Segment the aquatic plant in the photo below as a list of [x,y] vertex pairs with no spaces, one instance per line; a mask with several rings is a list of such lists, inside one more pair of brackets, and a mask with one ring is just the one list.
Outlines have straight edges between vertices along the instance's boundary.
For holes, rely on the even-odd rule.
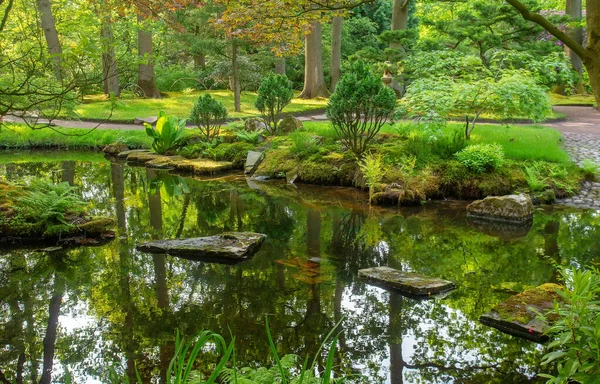
[[185,138],[185,119],[179,119],[173,115],[166,115],[162,110],[159,114],[155,127],[147,123],[144,123],[146,134],[153,138],[152,149],[159,154],[165,154],[175,149],[182,144]]
[[546,321],[550,318],[557,319],[547,332],[554,339],[547,347],[548,353],[543,357],[542,365],[556,364],[557,371],[556,375],[547,374],[538,375],[548,379],[547,384],[580,383],[599,383],[600,373],[600,274],[596,268],[584,269],[570,269],[563,267],[559,267],[560,274],[565,283],[566,289],[557,291],[564,303],[555,303],[554,308],[546,314],[540,316]]

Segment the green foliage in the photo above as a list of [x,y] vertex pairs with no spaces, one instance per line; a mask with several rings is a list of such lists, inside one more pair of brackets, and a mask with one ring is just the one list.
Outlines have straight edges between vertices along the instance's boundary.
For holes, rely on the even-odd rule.
[[288,135],[288,137],[292,143],[290,150],[293,154],[302,159],[319,152],[319,146],[317,141],[314,136],[309,133],[296,131]]
[[544,190],[549,187],[545,177],[541,174],[539,169],[535,163],[531,166],[525,166],[525,176],[527,183],[529,187],[532,192],[538,192]]
[[555,320],[547,332],[554,339],[547,347],[548,352],[543,359],[543,364],[557,364],[557,375],[540,374],[540,376],[548,379],[547,384],[580,383],[600,383],[600,274],[596,268],[586,269],[570,269],[559,267],[560,273],[567,289],[557,291],[563,302],[555,304],[553,309],[546,314],[540,314],[545,321]]
[[384,163],[381,154],[368,154],[359,162],[359,166],[365,180],[366,184],[369,188],[369,193],[370,201],[372,199],[376,185],[380,183],[386,171],[384,167]]
[[589,180],[595,180],[598,174],[600,174],[600,164],[599,164],[588,159],[583,160],[583,161],[581,165],[581,169],[583,170],[585,177]]
[[75,189],[65,182],[64,183],[54,184],[43,181],[36,181],[28,187],[23,195],[14,198],[14,208],[15,214],[12,220],[22,226],[30,228],[28,232],[32,234],[37,233],[41,233],[45,236],[52,236],[71,231],[75,228],[68,216],[77,216],[83,213],[86,204],[76,193]]
[[504,153],[502,147],[497,144],[482,144],[484,145],[475,144],[467,147],[455,155],[458,160],[467,168],[477,173],[483,173],[487,171],[495,170],[504,164]]
[[260,140],[261,134],[262,136],[262,131],[253,131],[251,132],[244,129],[240,129],[235,131],[234,132],[238,140],[253,144],[258,144]]
[[224,105],[209,94],[205,94],[199,97],[190,114],[189,120],[199,128],[206,142],[218,137],[220,130],[220,124],[227,118],[227,111]]
[[390,116],[394,109],[396,101],[395,94],[390,88],[384,87],[379,77],[374,75],[368,67],[361,60],[352,64],[352,68],[342,77],[337,85],[334,93],[331,97],[327,106],[327,115],[330,119],[334,128],[340,139],[358,158],[362,156],[370,143]]
[[294,95],[292,87],[292,83],[285,75],[271,74],[263,79],[259,88],[255,106],[260,112],[271,134],[277,133],[277,125],[281,112],[290,102]]
[[161,111],[159,114],[155,127],[147,123],[144,123],[146,134],[153,139],[152,147],[155,152],[159,154],[165,154],[170,151],[174,150],[182,144],[185,138],[185,119],[179,120],[176,116],[168,115]]

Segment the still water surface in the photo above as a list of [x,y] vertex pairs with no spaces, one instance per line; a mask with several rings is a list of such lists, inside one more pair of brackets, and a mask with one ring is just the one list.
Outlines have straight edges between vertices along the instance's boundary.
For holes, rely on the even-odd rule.
[[[213,179],[191,179],[108,161],[99,155],[81,154],[85,161],[64,160],[0,163],[0,177],[5,180],[27,182],[39,178],[76,184],[95,214],[115,218],[117,238],[106,245],[49,253],[7,248],[0,250],[0,370],[10,381],[20,376],[25,383],[40,381],[44,359],[54,361],[53,382],[92,382],[106,382],[110,366],[123,375],[133,375],[136,367],[146,382],[163,382],[172,354],[176,329],[189,338],[205,329],[236,336],[237,359],[240,367],[271,364],[265,328],[266,314],[280,354],[314,355],[331,328],[341,320],[342,327],[335,359],[338,373],[360,375],[353,381],[365,383],[533,383],[543,353],[538,345],[509,336],[480,324],[478,317],[515,292],[557,279],[553,263],[578,266],[600,261],[600,211],[538,208],[531,230],[511,230],[468,222],[463,203],[444,202],[411,209],[368,209],[365,195],[355,190],[249,182],[239,175]],[[193,237],[217,234],[225,231],[252,231],[268,234],[268,239],[253,260],[230,266],[137,252],[135,244],[151,239]],[[356,278],[359,269],[384,265],[456,281],[458,289],[441,300],[417,301],[364,284]],[[58,332],[54,346],[44,342],[49,320],[58,319]]]

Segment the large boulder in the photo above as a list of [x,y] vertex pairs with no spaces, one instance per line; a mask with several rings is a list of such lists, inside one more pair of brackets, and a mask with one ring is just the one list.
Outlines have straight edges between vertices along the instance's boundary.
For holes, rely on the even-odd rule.
[[259,131],[268,129],[267,128],[267,127],[263,120],[259,118],[250,118],[245,121],[245,130],[251,132]]
[[530,196],[522,195],[489,196],[482,200],[478,200],[467,206],[467,216],[491,220],[520,223],[528,221],[533,218],[534,210],[533,204]]
[[298,119],[291,115],[286,115],[283,119],[279,120],[278,125],[278,131],[283,134],[287,134],[295,131],[303,129],[303,123]]
[[119,142],[115,142],[117,143],[110,144],[106,146],[103,148],[103,152],[110,155],[116,155],[122,152],[130,150],[126,144]]
[[144,243],[137,246],[137,250],[153,254],[168,254],[194,260],[209,261],[231,264],[239,262],[250,258],[259,250],[267,235],[248,232],[232,232],[214,236],[176,240],[163,240]]

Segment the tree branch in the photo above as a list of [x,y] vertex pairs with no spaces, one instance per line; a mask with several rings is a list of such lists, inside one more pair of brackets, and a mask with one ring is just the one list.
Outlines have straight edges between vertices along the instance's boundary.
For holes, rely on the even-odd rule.
[[581,58],[585,60],[584,58],[588,58],[589,56],[585,48],[574,39],[566,33],[557,28],[557,27],[542,16],[540,14],[531,12],[528,7],[518,0],[506,0],[509,4],[517,10],[523,17],[526,20],[532,21],[540,26],[566,45]]

